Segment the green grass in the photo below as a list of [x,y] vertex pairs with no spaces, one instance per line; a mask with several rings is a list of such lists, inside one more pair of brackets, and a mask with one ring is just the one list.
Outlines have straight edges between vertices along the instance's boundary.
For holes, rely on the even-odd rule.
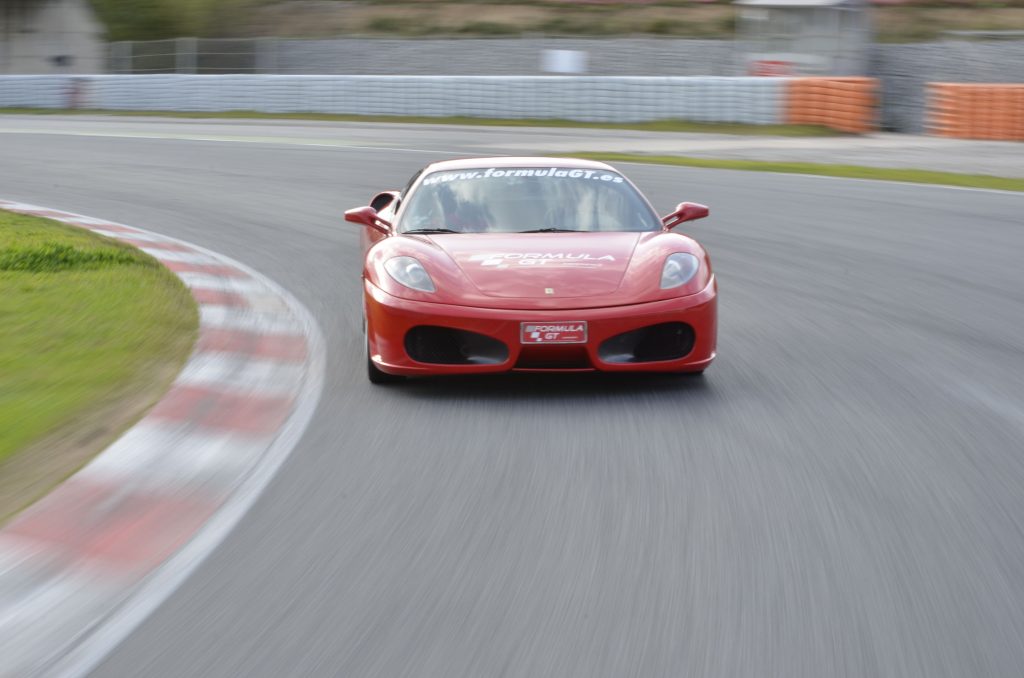
[[707,168],[834,176],[836,177],[933,184],[1011,191],[1024,191],[1024,179],[915,169],[883,168],[851,165],[743,160],[712,159],[681,156],[662,156],[620,153],[581,152],[566,155],[610,162],[623,162],[657,164]]
[[413,116],[372,116],[317,113],[264,113],[253,111],[200,112],[176,111],[131,111],[96,109],[62,109],[0,108],[0,114],[87,115],[103,115],[200,119],[304,120],[317,121],[488,126],[577,128],[633,130],[656,132],[705,133],[758,136],[817,137],[844,136],[844,133],[817,125],[758,125],[735,123],[708,123],[683,120],[666,120],[618,123],[584,122],[560,119],[504,119],[457,116],[441,117]]
[[158,262],[134,248],[47,220],[0,211],[0,462],[56,432],[87,419],[91,413],[113,407],[142,409],[150,403],[138,401],[140,393],[152,391],[154,374],[174,374],[191,350],[198,322],[196,306],[184,285]]

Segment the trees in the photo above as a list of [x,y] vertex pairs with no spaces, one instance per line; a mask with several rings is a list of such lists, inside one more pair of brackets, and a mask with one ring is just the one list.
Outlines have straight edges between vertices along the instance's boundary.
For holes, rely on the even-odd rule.
[[126,40],[150,40],[190,36],[203,37],[224,37],[233,33],[232,26],[249,7],[254,0],[91,0],[100,19],[107,27],[107,39],[111,41]]

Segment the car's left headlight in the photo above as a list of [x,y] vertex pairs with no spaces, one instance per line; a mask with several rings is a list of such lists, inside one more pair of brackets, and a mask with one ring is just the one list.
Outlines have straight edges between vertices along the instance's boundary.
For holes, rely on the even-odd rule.
[[407,256],[400,256],[389,259],[384,263],[384,267],[389,275],[399,283],[411,289],[431,293],[436,291],[433,281],[423,266],[417,259]]
[[667,258],[663,268],[660,285],[661,289],[670,289],[682,286],[691,280],[700,268],[700,260],[695,256],[688,253],[673,253]]

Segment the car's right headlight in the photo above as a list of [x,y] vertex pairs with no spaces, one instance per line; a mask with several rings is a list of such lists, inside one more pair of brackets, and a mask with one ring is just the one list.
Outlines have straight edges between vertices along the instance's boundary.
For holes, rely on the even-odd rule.
[[421,263],[415,258],[407,256],[398,256],[385,261],[384,267],[388,274],[397,282],[411,289],[431,293],[436,291],[433,281]]
[[670,289],[682,286],[691,280],[700,268],[700,260],[695,256],[688,253],[675,253],[668,256],[663,267],[660,289]]

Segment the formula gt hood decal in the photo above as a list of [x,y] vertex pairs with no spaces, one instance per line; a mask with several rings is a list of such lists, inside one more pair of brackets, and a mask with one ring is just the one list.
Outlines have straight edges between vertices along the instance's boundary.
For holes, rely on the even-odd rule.
[[610,294],[618,289],[641,233],[555,233],[453,235],[431,236],[431,240],[452,257],[463,272],[483,294],[496,297],[515,298],[554,298],[581,297]]

